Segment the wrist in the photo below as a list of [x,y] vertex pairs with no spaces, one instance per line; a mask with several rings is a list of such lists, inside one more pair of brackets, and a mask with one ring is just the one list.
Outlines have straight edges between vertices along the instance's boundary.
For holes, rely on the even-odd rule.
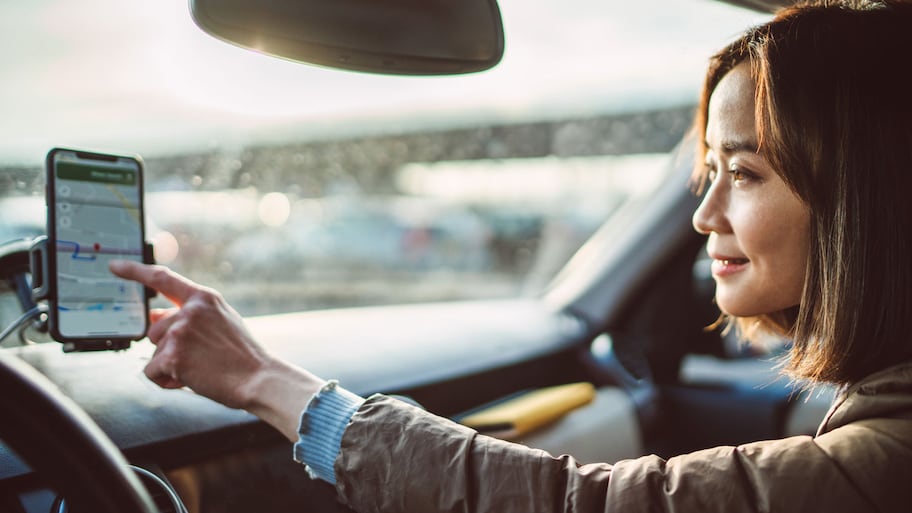
[[291,441],[296,441],[298,437],[297,431],[300,420],[300,415],[312,397],[327,383],[309,372],[283,361],[272,358],[265,362],[261,369],[246,383],[241,394],[244,409],[260,418],[278,430]]

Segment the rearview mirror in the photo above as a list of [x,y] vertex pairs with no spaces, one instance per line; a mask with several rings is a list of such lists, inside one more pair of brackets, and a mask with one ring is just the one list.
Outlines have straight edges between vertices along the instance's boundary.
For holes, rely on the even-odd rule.
[[291,60],[344,69],[376,73],[412,75],[460,74],[485,70],[495,65],[502,57],[504,45],[503,28],[499,10],[494,0],[190,0],[191,13],[196,24],[212,36],[245,48]]

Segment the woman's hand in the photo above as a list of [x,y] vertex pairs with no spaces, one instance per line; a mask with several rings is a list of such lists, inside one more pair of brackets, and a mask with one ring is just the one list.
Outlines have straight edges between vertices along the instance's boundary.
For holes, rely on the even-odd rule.
[[157,347],[144,371],[148,378],[163,388],[189,387],[195,392],[233,408],[245,409],[267,421],[292,440],[297,440],[297,425],[300,415],[310,398],[324,382],[309,373],[271,356],[248,332],[239,314],[227,304],[217,291],[197,284],[163,266],[152,266],[130,261],[111,261],[110,268],[115,275],[141,283],[159,292],[178,307],[172,309],[154,310],[150,313],[151,324],[147,336]]

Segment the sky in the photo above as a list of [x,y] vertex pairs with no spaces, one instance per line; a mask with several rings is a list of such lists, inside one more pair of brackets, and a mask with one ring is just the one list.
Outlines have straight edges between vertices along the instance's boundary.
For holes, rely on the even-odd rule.
[[765,16],[707,0],[639,0],[630,3],[607,0],[500,0],[507,45],[502,62],[491,71],[454,77],[392,77],[341,71],[294,63],[240,49],[206,35],[191,20],[187,0],[1,0],[0,17],[0,163],[39,164],[50,147],[69,146],[155,155],[256,143],[286,141],[381,130],[405,130],[462,126],[480,119],[508,122],[592,115],[695,102],[707,57],[747,26],[762,21]]

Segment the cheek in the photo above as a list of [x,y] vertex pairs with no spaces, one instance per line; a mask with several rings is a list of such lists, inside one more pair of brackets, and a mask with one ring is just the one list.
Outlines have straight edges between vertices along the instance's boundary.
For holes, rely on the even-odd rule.
[[809,236],[809,212],[797,198],[791,197],[781,201],[755,202],[751,204],[744,204],[733,210],[731,217],[732,227],[741,248],[748,258],[759,263],[767,259],[777,259],[780,265],[795,261],[803,268],[806,264]]
[[806,271],[809,239],[809,215],[804,205],[796,200],[787,202],[773,202],[743,213],[735,227],[741,249],[751,261],[759,285],[778,291],[777,296],[781,294],[780,301],[783,306],[799,303],[804,283]]
[[785,230],[781,219],[772,211],[762,205],[741,204],[731,210],[730,219],[731,226],[741,250],[751,262],[760,263],[781,249],[781,238]]
[[807,270],[810,238],[809,231],[809,217],[806,215],[797,215],[782,236],[782,259],[789,264],[790,275],[796,282],[799,289],[803,288],[804,281]]

